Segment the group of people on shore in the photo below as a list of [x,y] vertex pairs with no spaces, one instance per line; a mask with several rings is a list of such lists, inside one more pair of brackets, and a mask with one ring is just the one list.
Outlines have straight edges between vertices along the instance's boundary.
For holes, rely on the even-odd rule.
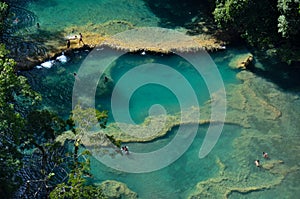
[[[67,48],[70,48],[71,44],[71,40],[77,40],[78,38],[76,34],[75,36],[69,37],[67,40]],[[82,33],[79,33],[79,44],[78,42],[79,46],[81,44],[85,45],[84,41],[83,43],[83,38]]]
[[[262,157],[265,159],[269,159],[268,153],[266,152],[262,152]],[[260,161],[258,159],[254,161],[254,162],[256,166],[257,167],[261,167]]]

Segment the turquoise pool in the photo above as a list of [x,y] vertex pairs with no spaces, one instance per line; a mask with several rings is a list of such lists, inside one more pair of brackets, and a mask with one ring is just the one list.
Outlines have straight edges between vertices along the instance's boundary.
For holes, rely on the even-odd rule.
[[[263,68],[275,67],[275,63],[255,61],[257,68],[254,73],[230,69],[231,61],[241,54],[248,51],[243,48],[234,47],[211,55],[219,70],[225,85],[227,100],[227,114],[224,128],[218,142],[209,155],[202,159],[198,159],[198,152],[206,132],[208,125],[201,125],[192,144],[182,156],[170,165],[160,170],[148,173],[135,174],[117,171],[107,167],[91,156],[91,165],[93,177],[90,182],[99,182],[110,179],[118,180],[127,184],[130,189],[138,194],[140,198],[223,198],[296,198],[300,193],[299,141],[300,117],[299,82],[294,74],[284,71],[276,73],[270,73]],[[179,15],[189,20],[193,19],[194,9],[183,10],[178,16],[173,13],[159,14],[155,2],[150,6],[149,1],[133,0],[127,1],[89,0],[84,2],[76,0],[61,1],[57,0],[46,1],[42,0],[29,2],[25,7],[35,14],[42,28],[51,34],[61,31],[68,27],[90,24],[101,24],[114,20],[125,20],[136,26],[160,26],[181,29],[179,25],[174,22]],[[72,109],[72,91],[75,80],[73,73],[78,71],[89,51],[74,52],[66,64],[56,63],[51,69],[33,69],[20,74],[27,76],[32,87],[41,93],[43,97],[41,108],[47,108],[58,113],[66,119]],[[96,107],[102,109],[111,110],[110,98],[114,84],[128,71],[137,65],[145,63],[156,63],[167,64],[177,70],[187,78],[196,92],[200,107],[205,106],[210,99],[206,86],[190,65],[177,56],[153,55],[147,53],[144,57],[139,54],[125,54],[114,63],[108,74],[113,81],[107,92],[102,93],[99,89],[96,94]],[[166,88],[154,84],[141,87],[132,96],[130,103],[130,113],[134,121],[138,124],[142,123],[149,113],[149,108],[154,104],[161,104],[170,115],[175,114],[180,110],[176,96]],[[169,143],[175,137],[177,130],[176,126],[163,137],[147,143],[126,143],[132,152],[147,152],[155,150]],[[261,159],[263,169],[256,168],[254,164],[255,159]],[[271,160],[264,160],[261,156],[262,151],[268,152]],[[109,123],[115,123],[113,115],[109,112]]]
[[[238,79],[239,71],[228,67],[232,58],[244,50],[228,49],[230,50],[213,54],[212,57],[222,75],[227,95],[228,110],[224,128],[218,142],[209,155],[202,159],[198,157],[199,150],[207,129],[208,125],[201,125],[192,144],[180,158],[165,168],[148,173],[134,174],[111,169],[92,157],[92,172],[94,176],[92,182],[99,182],[103,180],[112,179],[126,183],[130,189],[138,193],[140,198],[166,198],[186,198],[195,193],[196,183],[208,182],[206,186],[212,186],[210,195],[218,197],[225,190],[221,189],[216,192],[216,186],[235,190],[236,186],[241,185],[241,188],[257,186],[257,190],[245,193],[237,191],[230,192],[230,198],[254,198],[258,197],[271,198],[279,194],[290,194],[295,188],[299,182],[295,177],[299,174],[297,169],[297,152],[299,136],[297,135],[298,123],[293,122],[290,118],[298,117],[297,111],[300,103],[296,95],[292,93],[283,93],[276,85],[261,78],[253,76],[250,82]],[[85,51],[75,53],[66,64],[58,63],[49,69],[35,69],[22,73],[29,78],[31,85],[43,95],[43,107],[48,108],[57,112],[66,119],[71,110],[72,88],[75,81],[73,73],[78,71],[82,62],[89,52]],[[96,92],[96,107],[111,111],[111,94],[115,83],[125,74],[138,65],[149,63],[157,63],[166,64],[180,72],[193,84],[201,107],[210,100],[206,86],[201,77],[196,75],[191,65],[178,56],[174,55],[165,56],[148,54],[144,55],[128,53],[122,56],[111,64],[109,76],[113,82],[109,87],[108,92]],[[162,86],[149,84],[137,89],[130,99],[130,113],[135,123],[141,124],[148,115],[150,107],[154,104],[161,104],[170,115],[175,114],[180,110],[176,96],[166,88]],[[132,152],[138,153],[155,151],[172,141],[178,129],[174,128],[165,136],[148,143],[126,143]],[[252,111],[253,106],[260,106],[268,111],[268,105],[260,105],[260,101],[269,103],[271,99],[275,109],[280,109],[283,116],[276,119],[268,119],[268,115],[273,113],[263,113]],[[269,162],[262,160],[266,167],[275,167],[275,169],[257,169],[254,165],[253,161],[260,158],[263,149],[273,156]],[[241,98],[247,98],[254,90],[257,95],[251,95],[252,99],[248,99],[248,111],[238,111]],[[221,165],[225,165],[225,179],[220,181],[220,185],[215,184],[222,170]],[[251,123],[251,127],[243,127],[244,113]],[[109,123],[114,123],[114,118],[110,111]],[[261,92],[268,87],[268,92]],[[233,120],[236,125],[230,124]],[[232,102],[237,103],[236,108]],[[284,100],[286,105],[281,105]],[[232,120],[231,114],[235,115]],[[255,102],[259,104],[250,105]],[[276,168],[277,163],[280,167]],[[270,99],[265,98],[268,95]]]

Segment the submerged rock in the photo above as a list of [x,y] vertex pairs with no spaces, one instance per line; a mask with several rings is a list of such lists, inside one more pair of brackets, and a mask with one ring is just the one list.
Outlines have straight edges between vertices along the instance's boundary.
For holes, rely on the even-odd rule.
[[138,198],[138,195],[127,187],[127,185],[121,182],[110,180],[108,180],[101,183],[100,186],[101,187],[103,191],[105,196],[109,199],[130,199],[134,199]]

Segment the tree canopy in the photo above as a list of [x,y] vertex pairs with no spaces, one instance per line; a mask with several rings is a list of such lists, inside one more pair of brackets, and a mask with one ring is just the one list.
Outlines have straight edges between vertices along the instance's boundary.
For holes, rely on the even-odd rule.
[[251,45],[258,48],[267,49],[271,47],[278,51],[277,55],[281,56],[283,61],[300,60],[299,54],[300,44],[300,0],[280,0],[276,1],[262,0],[216,0],[215,9],[213,13],[215,20],[221,28],[229,31],[238,33]]
[[18,170],[21,165],[21,160],[22,154],[18,148],[22,142],[25,120],[20,110],[28,104],[33,105],[40,100],[40,96],[35,92],[31,90],[24,77],[15,75],[14,66],[16,65],[15,61],[6,57],[8,53],[3,44],[0,44],[0,160],[1,158],[0,165],[0,196],[11,193],[12,189],[17,185],[17,181],[13,178],[13,174]]

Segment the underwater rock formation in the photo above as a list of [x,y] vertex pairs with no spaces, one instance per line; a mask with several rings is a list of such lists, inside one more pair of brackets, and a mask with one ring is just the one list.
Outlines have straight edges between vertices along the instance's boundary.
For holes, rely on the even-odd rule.
[[134,192],[129,189],[124,183],[112,180],[106,180],[99,185],[102,189],[105,196],[109,199],[115,199],[119,198],[126,199],[137,199],[138,197],[137,193]]
[[[233,140],[234,153],[230,154],[230,158],[235,165],[230,164],[228,158],[222,160],[217,156],[216,163],[219,168],[219,173],[213,177],[198,183],[190,194],[188,198],[229,198],[233,193],[237,197],[241,194],[250,194],[271,189],[276,186],[284,182],[284,180],[290,173],[299,173],[300,167],[293,161],[289,158],[289,164],[285,159],[289,157],[284,154],[299,150],[291,146],[296,146],[299,139],[295,139],[293,129],[297,129],[300,127],[282,125],[289,122],[289,118],[297,112],[290,107],[298,97],[292,94],[287,94],[280,91],[274,84],[254,75],[253,73],[246,71],[242,71],[236,76],[244,83],[227,88],[227,116],[226,121],[234,121],[245,127],[239,136]],[[261,154],[263,149],[267,149],[273,156],[269,159],[264,159]],[[255,159],[261,159],[261,167],[257,168],[254,164]],[[282,106],[283,101],[287,107]],[[278,146],[273,148],[269,146]],[[294,160],[298,157],[292,157]]]

